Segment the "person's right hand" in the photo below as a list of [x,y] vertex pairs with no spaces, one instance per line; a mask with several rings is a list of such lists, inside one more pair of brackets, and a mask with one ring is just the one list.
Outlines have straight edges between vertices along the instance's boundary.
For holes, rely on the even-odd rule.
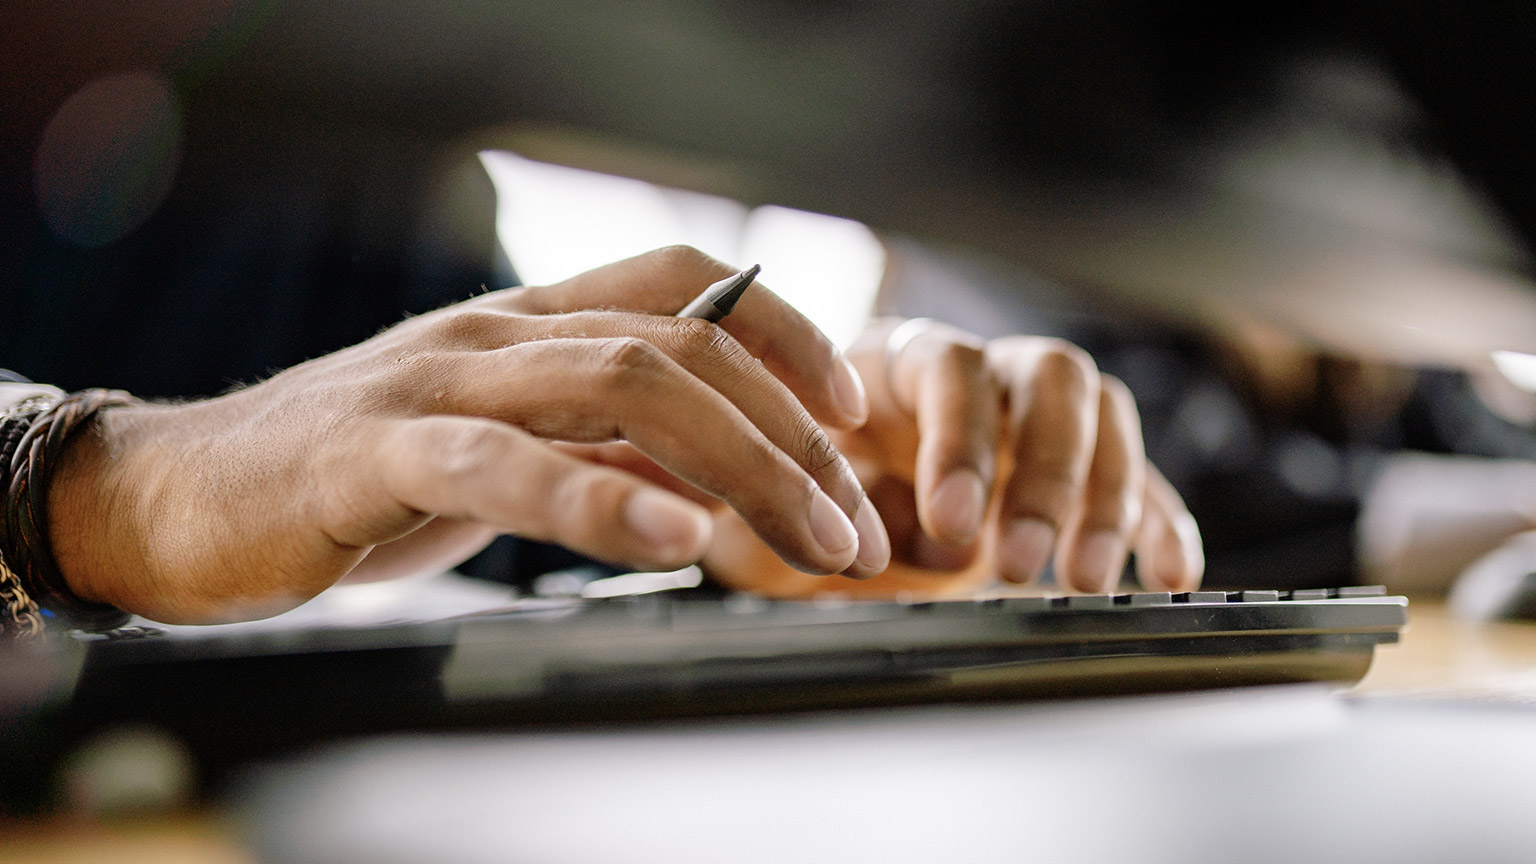
[[[814,326],[766,289],[753,287],[721,326],[669,316],[731,269],[690,249],[674,247],[610,265],[555,285],[491,293],[399,324],[365,343],[297,366],[259,384],[204,402],[110,408],[68,448],[49,493],[50,538],[61,572],[80,596],[170,623],[272,615],[307,600],[393,541],[413,548],[416,566],[438,554],[450,566],[499,531],[557,543],[594,557],[646,568],[675,568],[699,559],[710,540],[711,520],[701,501],[724,500],[788,563],[807,572],[870,576],[887,566],[890,541],[853,472],[818,424],[852,429],[867,417],[866,395],[850,364]],[[560,447],[550,442],[594,443],[621,440],[668,473],[657,482],[579,456],[595,448]]]

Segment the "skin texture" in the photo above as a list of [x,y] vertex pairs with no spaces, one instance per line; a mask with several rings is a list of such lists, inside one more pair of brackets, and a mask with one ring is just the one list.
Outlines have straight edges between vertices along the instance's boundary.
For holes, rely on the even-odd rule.
[[[49,491],[50,539],[62,573],[80,596],[171,623],[264,617],[291,608],[341,579],[382,577],[452,566],[502,532],[559,543],[595,557],[649,569],[675,568],[703,558],[729,584],[771,594],[799,594],[857,585],[872,593],[962,589],[987,579],[981,546],[1002,542],[1044,560],[1059,533],[1057,560],[1079,588],[1096,588],[1135,545],[1147,583],[1178,588],[1198,581],[1198,538],[1176,495],[1144,464],[1134,406],[1119,383],[1100,378],[1082,351],[1050,340],[1002,340],[987,346],[958,331],[932,331],[912,341],[886,376],[880,328],[852,354],[861,374],[806,320],[766,289],[753,287],[722,325],[670,317],[705,287],[735,270],[681,246],[627,259],[550,286],[495,292],[408,320],[357,346],[298,365],[263,382],[205,402],[112,408],[68,448]],[[1050,536],[987,541],[1023,517],[1051,526]],[[1037,575],[1010,562],[1000,573],[1019,581]],[[894,537],[902,564],[887,572]]]

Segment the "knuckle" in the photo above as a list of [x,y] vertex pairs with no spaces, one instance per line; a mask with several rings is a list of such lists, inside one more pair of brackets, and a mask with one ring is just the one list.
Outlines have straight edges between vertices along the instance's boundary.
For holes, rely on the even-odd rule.
[[1049,337],[1041,346],[1035,365],[1035,378],[1042,383],[1076,396],[1086,397],[1098,385],[1098,368],[1090,354],[1068,341]]
[[1012,515],[1040,517],[1055,525],[1061,525],[1083,502],[1086,468],[1071,461],[1058,458],[1029,458],[1021,453],[1016,463],[1016,469],[1006,488],[1004,506]]
[[763,386],[772,375],[726,331],[714,323],[693,319],[683,328],[685,344],[680,349],[689,362],[701,369],[712,370],[722,374],[735,377],[754,387]]
[[819,481],[834,479],[841,476],[845,462],[828,437],[815,422],[805,417],[796,433],[798,440],[798,453],[801,463],[812,477]]
[[1076,393],[1088,394],[1098,382],[1099,376],[1097,367],[1091,356],[1084,349],[1064,340],[1050,339],[1042,348],[1038,361],[1038,378]]
[[1144,489],[1135,481],[1134,472],[1121,470],[1103,472],[1096,470],[1090,475],[1085,493],[1089,511],[1086,518],[1096,526],[1119,530],[1127,530],[1141,523],[1144,509]]
[[431,326],[432,338],[439,344],[455,348],[486,349],[503,346],[510,341],[508,329],[509,316],[487,309],[470,308],[457,310],[438,319]]
[[716,324],[699,319],[676,318],[667,320],[670,326],[670,337],[675,343],[679,352],[691,357],[703,359],[721,356],[733,357],[739,348],[734,339]]
[[664,356],[656,346],[638,337],[620,337],[601,341],[596,349],[598,370],[595,377],[598,386],[609,391],[627,388],[653,377],[661,366]]
[[444,361],[441,355],[435,352],[410,349],[399,352],[388,358],[386,369],[392,384],[396,379],[406,382],[435,381],[443,374]]
[[412,347],[383,355],[354,382],[348,394],[338,396],[342,404],[361,413],[390,412],[415,409],[455,391],[462,358],[435,351]]
[[1059,520],[1071,509],[1080,497],[1082,480],[1081,474],[1065,464],[1053,463],[1030,470],[1026,483],[1025,501],[1034,503],[1034,507]]
[[1126,493],[1107,495],[1097,509],[1097,523],[1103,527],[1124,532],[1134,526],[1139,525],[1142,519],[1142,505],[1136,496]]
[[694,273],[724,269],[721,263],[696,248],[685,244],[674,244],[654,250],[645,256],[666,272]]
[[1187,512],[1181,512],[1169,518],[1170,531],[1175,539],[1199,555],[1202,551],[1202,541],[1199,527],[1194,516]]
[[614,524],[611,519],[595,518],[618,510],[627,485],[620,479],[602,472],[586,470],[562,472],[555,480],[548,499],[551,506],[546,509],[553,531],[563,539],[590,539],[594,526]]
[[967,377],[979,376],[986,368],[986,351],[981,347],[960,342],[946,341],[938,349],[937,363],[947,369]]

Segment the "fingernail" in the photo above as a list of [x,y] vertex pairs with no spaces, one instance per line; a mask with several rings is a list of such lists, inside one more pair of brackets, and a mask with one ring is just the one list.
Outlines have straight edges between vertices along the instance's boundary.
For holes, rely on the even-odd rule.
[[1057,533],[1053,526],[1042,520],[1034,518],[1024,518],[1013,521],[1006,529],[1000,538],[996,555],[1000,575],[1009,581],[1027,583],[1038,579],[1045,569],[1056,541]]
[[810,524],[814,538],[827,554],[835,556],[841,555],[853,548],[859,541],[859,536],[853,525],[843,511],[822,491],[816,490],[813,494],[809,512]]
[[936,533],[940,535],[937,539],[954,544],[966,544],[974,540],[981,527],[985,505],[985,487],[979,475],[975,471],[962,469],[952,472],[936,486],[932,495],[930,507]]
[[851,574],[857,577],[868,578],[882,572],[890,565],[891,549],[889,538],[882,520],[867,496],[860,504],[856,512],[853,523],[858,533],[860,546],[855,559],[856,572]]
[[1080,586],[1087,590],[1112,591],[1118,583],[1124,567],[1127,550],[1125,542],[1119,534],[1111,531],[1097,531],[1084,535],[1077,543],[1075,549],[1075,571],[1081,575]]
[[665,560],[680,560],[693,557],[699,552],[711,528],[708,515],[701,509],[664,492],[642,487],[629,496],[624,508],[624,518],[632,529],[651,546],[658,558]]
[[833,377],[833,386],[840,410],[853,422],[861,424],[867,419],[868,413],[867,395],[861,379],[851,363],[846,357],[839,357],[839,362],[835,366]]

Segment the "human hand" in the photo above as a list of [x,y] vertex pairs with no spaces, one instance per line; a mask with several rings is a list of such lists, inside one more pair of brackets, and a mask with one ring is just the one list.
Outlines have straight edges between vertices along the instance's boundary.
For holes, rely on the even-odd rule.
[[[49,490],[50,539],[60,570],[80,596],[171,623],[257,617],[289,609],[335,582],[370,554],[419,563],[445,551],[462,556],[499,531],[558,543],[592,556],[645,568],[675,568],[698,559],[710,541],[709,497],[724,501],[790,565],[811,572],[872,575],[888,563],[889,542],[854,473],[821,428],[860,425],[867,412],[865,395],[847,360],[807,321],[769,291],[753,288],[721,326],[669,316],[708,285],[734,271],[692,250],[675,247],[619,262],[554,285],[491,293],[402,323],[357,346],[301,364],[259,384],[208,401],[177,405],[141,405],[103,411],[94,432],[71,444]],[[590,444],[621,439],[665,473],[662,484],[582,457]]]
[[1058,582],[1081,591],[1111,591],[1134,549],[1139,579],[1148,590],[1188,590],[1198,585],[1204,566],[1197,527],[1174,488],[1146,461],[1135,403],[1121,381],[1099,373],[1088,354],[1061,340],[1039,337],[1012,337],[989,341],[937,323],[880,321],[848,352],[869,389],[870,420],[858,430],[836,432],[832,438],[853,463],[886,523],[893,547],[893,566],[877,579],[859,584],[789,572],[755,549],[751,537],[727,517],[716,529],[716,546],[707,559],[713,572],[729,584],[786,596],[832,591],[856,594],[944,594],[973,590],[997,578],[1022,584],[1036,580],[1054,556]]

